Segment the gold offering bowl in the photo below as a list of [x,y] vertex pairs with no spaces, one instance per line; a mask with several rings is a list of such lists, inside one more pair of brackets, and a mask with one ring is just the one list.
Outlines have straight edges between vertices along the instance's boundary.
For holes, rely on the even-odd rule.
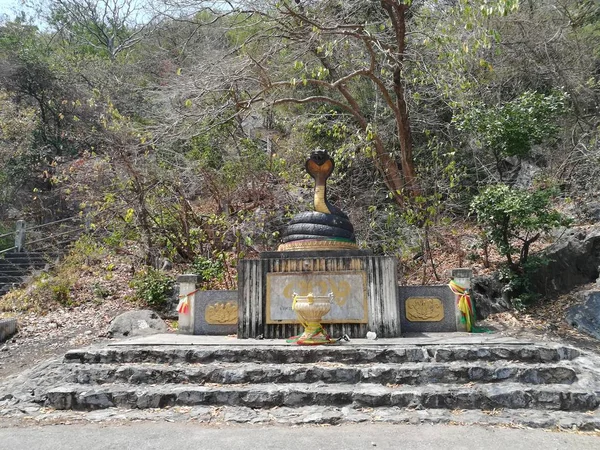
[[320,322],[323,316],[329,312],[331,308],[331,303],[333,299],[333,292],[325,296],[316,296],[311,293],[305,296],[300,296],[294,293],[294,300],[292,308],[298,314],[307,322],[311,323],[314,322]]

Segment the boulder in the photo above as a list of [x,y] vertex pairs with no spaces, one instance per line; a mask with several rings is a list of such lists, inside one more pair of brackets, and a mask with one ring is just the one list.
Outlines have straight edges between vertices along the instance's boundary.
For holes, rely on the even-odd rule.
[[576,228],[567,230],[555,243],[539,254],[549,262],[538,268],[531,276],[531,281],[536,291],[545,296],[554,295],[568,292],[578,286],[595,281],[599,277],[600,253],[600,226],[595,226],[588,229],[580,229]]
[[583,302],[569,308],[566,315],[566,319],[569,324],[581,331],[597,339],[600,339],[600,291],[593,291],[585,291],[577,294]]
[[471,287],[471,297],[474,301],[477,319],[484,319],[493,313],[497,313],[507,311],[511,309],[511,303],[506,291],[505,285],[499,281],[496,274],[491,274],[493,275],[476,277],[472,280]]
[[109,337],[126,337],[164,333],[168,331],[167,325],[159,316],[156,312],[149,310],[138,310],[124,313],[114,318],[110,325],[107,333]]
[[593,201],[584,205],[583,210],[587,217],[589,219],[593,221],[600,221],[600,201]]
[[542,170],[537,164],[532,161],[527,161],[517,157],[509,157],[504,159],[499,163],[503,174],[503,179],[505,183],[515,188],[526,189],[532,186],[536,177]]

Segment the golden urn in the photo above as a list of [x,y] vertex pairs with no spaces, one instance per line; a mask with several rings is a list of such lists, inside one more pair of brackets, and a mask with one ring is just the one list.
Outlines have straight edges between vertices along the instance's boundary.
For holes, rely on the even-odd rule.
[[304,328],[303,335],[291,337],[288,341],[299,345],[309,345],[328,344],[336,341],[329,337],[320,324],[321,318],[330,311],[332,302],[335,299],[333,293],[323,296],[315,296],[312,292],[305,296],[301,296],[294,292],[293,297],[292,309],[298,315],[300,322]]

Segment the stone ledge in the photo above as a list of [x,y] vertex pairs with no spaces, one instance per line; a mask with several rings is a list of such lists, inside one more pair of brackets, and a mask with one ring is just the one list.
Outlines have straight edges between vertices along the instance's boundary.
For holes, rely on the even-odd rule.
[[260,254],[260,259],[287,259],[310,258],[323,258],[328,259],[332,258],[353,257],[366,257],[373,256],[372,250],[361,250],[357,249],[355,250],[333,250],[317,251],[313,250],[299,251],[284,251],[262,252]]
[[17,332],[17,319],[13,318],[8,319],[0,319],[0,342],[5,341]]

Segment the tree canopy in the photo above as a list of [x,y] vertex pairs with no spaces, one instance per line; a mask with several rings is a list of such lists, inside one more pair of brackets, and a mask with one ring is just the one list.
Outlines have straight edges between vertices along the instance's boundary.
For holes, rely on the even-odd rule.
[[145,262],[162,255],[190,262],[199,256],[229,258],[274,247],[287,216],[309,205],[309,182],[301,169],[304,156],[315,147],[326,148],[335,157],[337,170],[329,186],[332,199],[348,210],[363,244],[382,252],[423,252],[426,246],[415,250],[412,227],[429,230],[447,219],[468,218],[472,199],[498,183],[536,194],[536,180],[508,174],[533,165],[545,183],[560,186],[560,196],[583,201],[598,188],[600,6],[593,0],[384,0],[372,1],[248,0],[232,2],[184,0],[110,0],[92,1],[44,0],[16,17],[3,16],[0,26],[0,194],[3,222],[20,216],[38,222],[94,210],[97,228],[116,243],[135,239]]

